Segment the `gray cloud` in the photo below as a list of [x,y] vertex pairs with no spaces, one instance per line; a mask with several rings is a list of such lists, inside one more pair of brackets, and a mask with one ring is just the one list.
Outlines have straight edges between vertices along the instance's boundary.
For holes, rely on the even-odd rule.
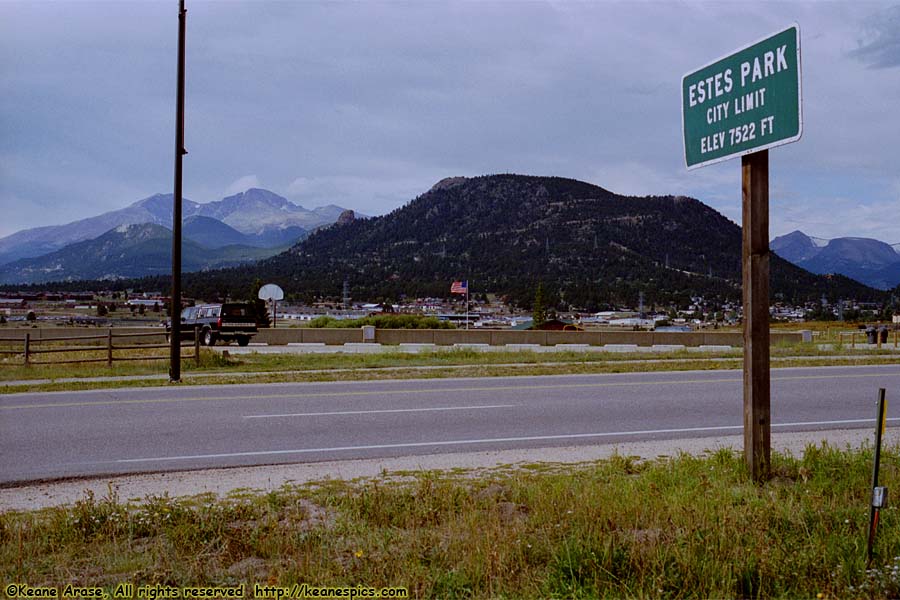
[[[867,68],[880,53],[862,48],[888,47],[889,33],[875,33],[859,46],[859,28],[885,5],[850,3],[790,3],[362,2],[188,2],[185,195],[206,203],[255,182],[306,206],[336,203],[369,214],[384,214],[421,193],[445,176],[513,172],[577,177],[625,194],[693,194],[734,218],[739,218],[739,168],[732,162],[688,173],[681,158],[680,76],[742,44],[778,30],[795,20],[802,24],[805,138],[772,154],[773,183],[787,198],[773,201],[773,234],[783,233],[779,206],[821,207],[847,236],[873,227],[849,198],[879,206],[896,200],[896,156],[883,150],[900,137],[900,121],[892,104],[900,94],[900,82],[886,70]],[[70,220],[118,207],[172,187],[176,13],[174,2],[60,3],[4,2],[0,6],[0,185],[1,235],[26,227]],[[882,221],[877,230],[883,238],[900,239],[897,225]]]
[[850,55],[855,57],[874,68],[887,68],[900,66],[900,4],[887,9],[866,19],[864,28],[856,49],[851,51]]

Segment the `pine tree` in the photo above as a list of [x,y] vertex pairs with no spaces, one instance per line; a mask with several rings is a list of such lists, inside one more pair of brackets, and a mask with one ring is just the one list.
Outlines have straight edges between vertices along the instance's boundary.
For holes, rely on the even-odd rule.
[[532,326],[536,328],[546,322],[546,314],[543,283],[539,282],[536,290],[532,313],[533,324]]

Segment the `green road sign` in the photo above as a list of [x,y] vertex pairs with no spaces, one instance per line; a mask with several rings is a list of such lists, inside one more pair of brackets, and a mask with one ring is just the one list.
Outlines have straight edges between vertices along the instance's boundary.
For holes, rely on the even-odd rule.
[[682,112],[685,158],[689,170],[753,152],[796,141],[802,135],[800,45],[799,26],[795,24],[787,29],[743,48],[684,76],[682,82]]

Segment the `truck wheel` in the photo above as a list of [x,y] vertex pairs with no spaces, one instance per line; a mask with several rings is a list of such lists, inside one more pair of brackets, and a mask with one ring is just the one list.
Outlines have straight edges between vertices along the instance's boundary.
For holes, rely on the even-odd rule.
[[216,335],[210,330],[208,329],[203,332],[203,336],[202,341],[203,341],[203,345],[208,346],[214,346],[216,342]]
[[236,340],[239,346],[246,346],[249,344],[250,338],[247,336],[237,336]]

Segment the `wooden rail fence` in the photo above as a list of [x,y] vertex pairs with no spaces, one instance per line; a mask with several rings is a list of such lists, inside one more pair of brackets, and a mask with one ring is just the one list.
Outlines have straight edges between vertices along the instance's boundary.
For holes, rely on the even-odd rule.
[[[31,339],[30,333],[26,332],[24,338],[0,338],[0,344],[21,344],[21,349],[9,350],[0,348],[0,356],[24,355],[24,365],[43,365],[56,364],[105,362],[110,366],[117,361],[152,360],[169,360],[170,356],[116,356],[115,351],[128,350],[169,348],[170,344],[131,344],[117,345],[115,341],[129,338],[158,337],[164,334],[158,332],[124,333],[116,333],[110,328],[106,334],[100,335]],[[103,352],[104,356],[89,358],[50,360],[34,360],[34,355],[66,353],[67,352]],[[193,341],[181,342],[182,347],[193,347],[194,353],[180,355],[183,360],[194,359],[196,366],[200,365],[200,337],[199,328],[195,328]],[[105,340],[105,344],[40,347],[46,344],[86,340]]]
[[[856,349],[857,340],[857,335],[860,335],[860,344],[866,344],[868,340],[868,333],[864,330],[859,330],[855,331],[842,331],[838,332],[839,340],[842,344],[846,344],[845,337],[850,337],[850,348]],[[893,348],[900,348],[900,330],[894,329],[892,332],[889,330],[887,341],[882,342],[882,335],[881,330],[876,330],[876,341],[877,349],[881,349],[883,346],[887,347],[891,345],[891,336],[893,339]]]

